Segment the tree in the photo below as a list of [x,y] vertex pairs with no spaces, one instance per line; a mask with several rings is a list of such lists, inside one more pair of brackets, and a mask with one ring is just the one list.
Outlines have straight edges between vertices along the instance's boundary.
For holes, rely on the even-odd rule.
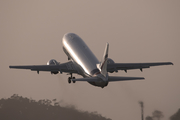
[[148,120],[152,120],[154,119],[150,116],[148,116],[144,119]]
[[164,116],[162,112],[158,110],[155,110],[152,114],[154,119],[155,118],[158,120],[159,120],[164,117]]
[[175,114],[170,117],[170,120],[180,120],[180,108]]

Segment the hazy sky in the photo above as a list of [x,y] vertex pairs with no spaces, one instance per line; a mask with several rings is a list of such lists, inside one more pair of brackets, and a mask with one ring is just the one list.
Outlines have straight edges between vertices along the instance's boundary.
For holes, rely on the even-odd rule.
[[[128,0],[118,0],[114,1],[106,0],[80,0],[76,1],[62,0],[34,0],[29,1],[19,0],[0,0],[0,59],[0,98],[7,98],[14,94],[35,99],[49,99],[51,100],[55,98],[65,104],[72,104],[81,110],[96,111],[104,116],[117,120],[122,119],[129,120],[136,119],[140,119],[140,108],[138,101],[144,101],[145,109],[145,116],[151,115],[154,110],[159,110],[163,112],[165,117],[162,120],[166,120],[180,108],[180,71],[180,49],[179,45],[180,37],[180,1],[178,0]],[[9,65],[33,65],[46,64],[48,60],[53,58],[60,62],[67,62],[67,58],[62,49],[62,36],[68,32],[73,32],[79,35],[86,43],[98,58],[101,59],[104,51],[105,43],[109,42],[110,46],[109,51],[109,57],[116,62],[173,62],[175,66],[163,66],[146,69],[142,72],[139,70],[132,70],[127,73],[120,71],[111,75],[124,76],[145,77],[145,81],[138,81],[116,82],[111,83],[104,89],[92,86],[85,82],[76,82],[76,84],[68,84],[67,79],[69,76],[65,74],[60,75],[52,75],[46,72],[41,72],[38,74],[29,70],[21,70],[9,69]]]

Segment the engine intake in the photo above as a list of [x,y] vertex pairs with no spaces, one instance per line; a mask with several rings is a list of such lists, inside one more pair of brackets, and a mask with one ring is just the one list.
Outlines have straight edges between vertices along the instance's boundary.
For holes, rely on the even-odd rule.
[[115,62],[110,58],[108,58],[107,63],[110,64],[114,64]]
[[[110,64],[114,64],[115,62],[110,58],[108,58],[107,63]],[[116,72],[114,70],[112,71],[108,71],[111,73]]]
[[[48,65],[56,65],[61,64],[54,59],[52,59],[48,61],[47,64]],[[51,74],[58,74],[60,72],[58,71],[53,71],[55,70],[51,71]]]
[[58,65],[59,63],[54,59],[52,59],[48,61],[47,64],[48,65]]

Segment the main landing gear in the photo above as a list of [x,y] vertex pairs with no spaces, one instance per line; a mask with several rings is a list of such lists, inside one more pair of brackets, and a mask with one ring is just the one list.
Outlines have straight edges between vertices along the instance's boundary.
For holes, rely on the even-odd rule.
[[71,75],[68,79],[68,82],[70,85],[71,81],[74,83],[77,81],[73,81],[71,80],[76,78],[71,76],[73,75],[72,74],[72,73],[69,74]]

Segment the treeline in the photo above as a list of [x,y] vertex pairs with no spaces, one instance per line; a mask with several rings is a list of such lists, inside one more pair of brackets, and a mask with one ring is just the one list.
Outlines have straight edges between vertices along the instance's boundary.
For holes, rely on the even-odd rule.
[[180,120],[180,108],[175,114],[170,117],[170,120]]
[[76,109],[72,106],[64,107],[60,106],[58,102],[56,102],[56,99],[52,100],[41,100],[37,101],[27,98],[25,98],[16,94],[14,94],[14,95],[7,99],[0,99],[0,120],[43,120],[81,120],[79,119],[86,120],[112,120],[108,118],[106,118],[102,116],[96,112],[86,112],[80,111]]
[[[148,116],[144,119],[147,120],[162,120],[160,119],[164,117],[164,116],[162,112],[158,110],[155,110],[152,114],[152,116]],[[175,114],[170,117],[170,120],[180,120],[180,108]]]

